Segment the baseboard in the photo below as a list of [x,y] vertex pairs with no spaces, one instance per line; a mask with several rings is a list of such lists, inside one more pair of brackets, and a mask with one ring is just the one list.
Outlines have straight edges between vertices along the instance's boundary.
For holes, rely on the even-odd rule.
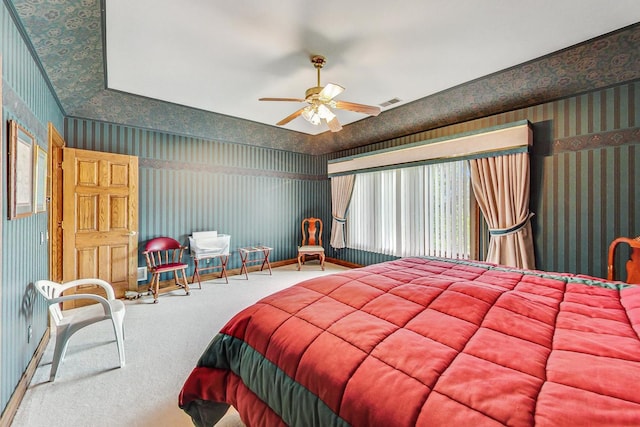
[[362,265],[342,260],[334,258],[327,257],[324,262],[329,262],[338,265],[349,268],[358,268],[362,267]]
[[9,401],[0,418],[0,427],[9,427],[11,424],[29,386],[47,346],[50,338],[50,328],[47,328],[33,356],[15,389]]
[[[338,259],[327,257],[324,261],[334,264],[349,268],[358,268],[363,266],[358,264],[357,264]],[[275,268],[293,264],[297,264],[297,259],[295,257],[294,259],[290,259],[272,262],[270,267]],[[220,272],[216,273],[205,274],[201,275],[201,281],[209,280],[213,280],[219,278]],[[241,268],[236,268],[227,270],[227,275],[230,276],[237,275],[241,274]],[[248,272],[259,271],[261,267],[259,264],[255,266],[248,266]]]

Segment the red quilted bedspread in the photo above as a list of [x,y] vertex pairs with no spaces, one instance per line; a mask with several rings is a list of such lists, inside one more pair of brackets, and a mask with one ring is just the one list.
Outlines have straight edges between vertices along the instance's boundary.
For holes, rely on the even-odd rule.
[[198,425],[212,425],[231,404],[247,425],[349,426],[407,426],[420,425],[495,426],[640,425],[640,286],[626,286],[589,277],[544,272],[515,270],[485,263],[428,258],[405,258],[306,281],[265,298],[236,315],[214,338],[180,392],[179,403]]

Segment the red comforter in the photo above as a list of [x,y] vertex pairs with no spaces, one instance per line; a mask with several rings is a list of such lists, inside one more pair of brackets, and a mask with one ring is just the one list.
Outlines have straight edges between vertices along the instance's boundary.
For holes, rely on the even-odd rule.
[[198,425],[212,425],[231,403],[247,425],[353,426],[403,426],[424,425],[493,426],[640,425],[640,288],[579,276],[510,269],[485,263],[428,258],[407,258],[309,280],[272,295],[236,315],[213,340],[184,385],[178,401]]

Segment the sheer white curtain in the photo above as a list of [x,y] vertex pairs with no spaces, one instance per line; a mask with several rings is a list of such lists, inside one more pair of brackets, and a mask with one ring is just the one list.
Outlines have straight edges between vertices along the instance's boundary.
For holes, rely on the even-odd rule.
[[338,250],[346,247],[344,226],[346,222],[346,215],[352,195],[355,178],[355,175],[344,175],[331,178],[332,213],[332,223],[330,245]]
[[528,152],[501,156],[470,160],[471,179],[475,196],[489,227],[491,236],[487,258],[489,262],[521,268],[535,269],[535,261],[529,209],[530,189],[530,169]]

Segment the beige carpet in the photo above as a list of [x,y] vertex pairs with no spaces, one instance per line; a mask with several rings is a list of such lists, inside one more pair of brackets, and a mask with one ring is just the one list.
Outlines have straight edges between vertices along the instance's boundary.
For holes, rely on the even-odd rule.
[[[189,297],[182,291],[175,291],[161,296],[157,305],[150,296],[126,302],[125,333],[126,368],[118,369],[118,355],[110,323],[102,322],[79,331],[70,341],[66,356],[59,368],[55,382],[49,384],[48,380],[53,350],[53,336],[50,342],[12,425],[16,427],[47,426],[81,427],[118,426],[192,426],[191,420],[177,405],[178,394],[187,376],[214,335],[238,311],[265,296],[303,280],[344,270],[341,266],[327,264],[325,271],[321,271],[318,265],[311,262],[299,272],[296,264],[273,269],[273,275],[258,271],[251,272],[247,281],[244,275],[230,276],[228,285],[219,279],[203,283],[201,291],[195,287]],[[226,418],[218,424],[226,426],[243,425],[232,409]]]

